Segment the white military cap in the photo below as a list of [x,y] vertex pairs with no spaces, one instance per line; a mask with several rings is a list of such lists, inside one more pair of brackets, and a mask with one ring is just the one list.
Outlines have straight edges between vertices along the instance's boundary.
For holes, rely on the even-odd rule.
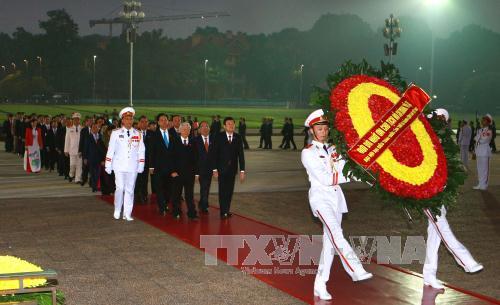
[[75,112],[72,114],[72,118],[81,118],[81,114],[77,112]]
[[487,118],[485,119],[489,120],[489,124],[491,124],[493,121],[493,119],[491,115],[490,114],[486,114],[483,118]]
[[315,125],[328,125],[329,123],[327,118],[325,115],[324,111],[321,109],[317,109],[310,114],[305,121],[304,126],[309,127],[311,127]]
[[126,107],[122,109],[119,113],[119,117],[122,118],[123,118],[124,115],[129,115],[134,116],[135,114],[135,110],[131,107]]
[[447,110],[443,108],[438,108],[434,111],[437,116],[443,116],[447,122],[449,119],[449,114]]

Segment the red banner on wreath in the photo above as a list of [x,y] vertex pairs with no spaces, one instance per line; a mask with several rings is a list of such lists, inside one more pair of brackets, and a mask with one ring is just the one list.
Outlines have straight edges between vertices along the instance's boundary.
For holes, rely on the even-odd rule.
[[410,126],[412,122],[416,120],[431,99],[422,89],[412,84],[405,92],[399,101],[364,135],[358,141],[348,152],[350,158],[365,168],[369,168],[377,159],[398,137],[404,130]]

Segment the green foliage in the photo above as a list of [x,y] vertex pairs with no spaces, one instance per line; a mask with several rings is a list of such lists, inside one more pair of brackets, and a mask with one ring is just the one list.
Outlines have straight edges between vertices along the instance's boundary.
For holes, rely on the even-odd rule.
[[[447,207],[452,206],[457,200],[460,186],[464,184],[466,176],[463,166],[459,158],[459,148],[453,140],[454,135],[451,129],[441,120],[433,118],[429,120],[432,127],[441,142],[447,161],[448,178],[444,191],[429,199],[424,199],[420,200],[400,197],[388,192],[380,186],[375,173],[369,172],[348,157],[347,153],[349,149],[342,133],[337,130],[332,128],[330,134],[331,140],[336,146],[337,151],[346,158],[346,164],[344,168],[344,175],[348,175],[359,179],[363,182],[373,184],[372,190],[382,198],[384,202],[390,205],[417,211],[420,215],[423,208],[428,208],[436,214],[440,213],[439,208],[443,205]],[[338,71],[327,76],[328,89],[316,87],[312,95],[312,99],[315,104],[321,106],[329,115],[332,122],[334,122],[335,112],[330,111],[330,92],[334,88],[343,80],[352,76],[362,74],[387,80],[391,84],[397,88],[401,93],[408,86],[401,76],[398,69],[394,65],[381,62],[381,69],[376,69],[363,60],[360,64],[355,64],[350,61],[345,62]],[[428,114],[433,111],[429,107],[423,111]]]
[[[52,305],[52,297],[51,293],[47,292],[41,293],[31,293],[11,295],[6,295],[0,296],[0,302],[20,302],[25,301],[36,300],[39,305]],[[57,305],[64,305],[65,301],[65,297],[63,293],[57,290],[56,295],[57,301]]]

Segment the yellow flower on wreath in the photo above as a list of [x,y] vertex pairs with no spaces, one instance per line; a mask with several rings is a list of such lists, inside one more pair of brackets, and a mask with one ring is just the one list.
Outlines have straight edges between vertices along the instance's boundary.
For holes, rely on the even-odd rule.
[[[418,166],[412,167],[403,164],[397,161],[390,150],[384,151],[376,161],[382,168],[385,171],[397,179],[416,186],[421,185],[429,181],[434,175],[437,168],[438,156],[433,147],[433,143],[422,122],[417,119],[409,126],[415,135],[423,154],[423,160]],[[352,122],[353,126],[361,139],[375,124],[372,118],[368,103],[370,96],[374,95],[378,95],[386,98],[394,104],[398,102],[400,97],[388,88],[374,83],[361,83],[351,90],[348,97],[348,109]]]
[[[38,266],[16,257],[12,256],[0,256],[0,274],[18,273],[29,272],[34,272],[43,271],[43,269]],[[0,291],[2,290],[19,289],[19,280],[0,280]],[[24,287],[34,287],[44,285],[47,281],[44,279],[34,279],[23,281]]]

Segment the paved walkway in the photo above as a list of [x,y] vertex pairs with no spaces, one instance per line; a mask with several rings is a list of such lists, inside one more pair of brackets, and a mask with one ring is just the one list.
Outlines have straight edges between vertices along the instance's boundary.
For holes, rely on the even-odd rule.
[[[298,300],[274,288],[227,265],[205,266],[202,252],[140,221],[129,223],[111,220],[112,208],[91,194],[88,188],[66,182],[54,174],[45,173],[28,175],[22,172],[21,160],[11,154],[0,152],[0,253],[19,256],[46,267],[58,270],[61,275],[61,288],[67,296],[69,304],[302,304]],[[293,232],[305,234],[320,234],[320,227],[311,218],[307,201],[307,183],[300,164],[298,152],[263,151],[254,150],[247,153],[249,174],[247,182],[238,186],[234,201],[233,211]],[[475,181],[474,173],[468,179],[456,208],[450,211],[449,220],[457,236],[487,268],[479,274],[471,276],[461,271],[442,247],[440,257],[439,278],[454,285],[499,299],[500,265],[497,257],[500,241],[500,182],[500,155],[495,155],[492,164],[491,186],[488,192],[474,191],[470,189]],[[362,186],[352,185],[345,188],[350,212],[343,223],[345,234],[353,236],[368,235],[397,236],[425,235],[425,221],[418,220],[410,227],[399,210],[388,207]],[[422,266],[417,263],[405,267],[420,273]],[[216,196],[211,196],[211,204],[216,203]],[[255,138],[250,143],[255,147]]]

